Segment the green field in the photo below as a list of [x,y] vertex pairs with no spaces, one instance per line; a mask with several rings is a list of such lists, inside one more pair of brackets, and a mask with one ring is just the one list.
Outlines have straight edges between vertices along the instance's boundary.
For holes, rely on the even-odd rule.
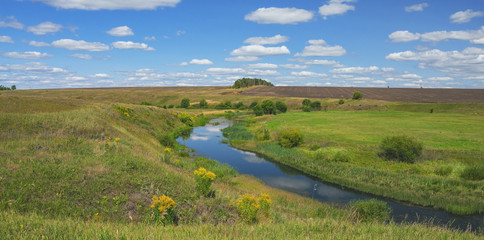
[[[484,181],[469,181],[461,178],[462,172],[467,168],[484,165],[484,139],[482,135],[484,131],[484,119],[481,115],[446,113],[428,113],[393,111],[318,111],[314,112],[294,112],[258,118],[249,120],[249,130],[254,133],[263,127],[271,131],[271,141],[233,141],[235,146],[262,153],[272,158],[326,180],[371,193],[426,206],[430,206],[461,214],[484,212]],[[385,136],[407,135],[423,142],[424,150],[422,156],[413,164],[386,160],[379,156],[379,146]],[[276,144],[279,132],[289,128],[299,128],[304,138],[304,144],[294,149],[283,149]],[[450,171],[444,177],[439,171],[443,166]],[[344,156],[344,161],[338,160],[335,156]]]
[[[179,89],[135,89],[18,90],[0,93],[0,223],[0,237],[8,239],[66,238],[71,239],[156,239],[163,238],[206,239],[223,238],[288,239],[315,238],[369,239],[478,239],[481,235],[418,224],[397,225],[393,223],[373,222],[368,223],[359,221],[351,209],[337,208],[265,186],[252,177],[240,176],[232,169],[210,160],[190,157],[190,151],[180,146],[167,147],[174,135],[187,129],[187,125],[175,113],[188,112],[196,114],[205,113],[199,116],[192,115],[195,125],[203,123],[211,113],[224,114],[225,110],[207,109],[163,109],[163,105],[178,104],[184,96],[198,96],[192,103],[204,98],[212,105],[229,100],[233,102],[242,101],[247,105],[265,98],[223,94],[232,90],[195,88]],[[364,166],[371,161],[371,149],[379,140],[377,133],[360,138],[336,134],[337,142],[330,138],[320,138],[330,131],[323,122],[359,116],[370,118],[386,112],[352,112],[337,105],[337,100],[323,100],[329,107],[346,111],[304,113],[308,121],[318,122],[321,131],[313,136],[306,136],[306,143],[298,151],[310,153],[345,149],[355,156],[370,156],[347,163],[353,166]],[[446,129],[446,133],[462,134],[454,139],[468,139],[468,143],[447,151],[439,139],[425,138],[431,148],[431,156],[443,156],[440,160],[423,160],[415,165],[424,172],[418,175],[435,177],[432,170],[442,162],[456,167],[450,178],[460,184],[458,169],[476,162],[471,153],[483,154],[478,146],[483,144],[474,125],[469,125],[466,131]],[[244,223],[230,199],[235,199],[245,193],[255,194],[268,193],[273,201],[269,215],[258,215],[256,223]],[[152,220],[151,197],[165,193],[176,202],[177,225],[164,225]],[[252,119],[251,130],[259,127],[258,123],[268,123],[273,135],[300,114],[296,108],[301,99],[280,99],[290,103],[291,113]],[[216,195],[207,198],[197,192],[193,170],[204,167],[218,174],[213,186]],[[479,124],[479,116],[447,114],[436,115],[443,122],[454,119],[454,124]],[[406,174],[411,167],[400,164],[391,164],[391,172]],[[381,109],[388,108],[386,103],[368,100],[363,104]],[[474,194],[482,194],[482,181],[465,182],[465,186],[477,186]],[[386,163],[377,159],[371,169],[377,169]],[[418,118],[420,114],[393,112]],[[311,145],[321,145],[317,151],[310,150]],[[143,101],[151,102],[152,106],[140,105]],[[327,119],[317,119],[325,114],[332,116]],[[269,141],[260,146],[272,146]]]

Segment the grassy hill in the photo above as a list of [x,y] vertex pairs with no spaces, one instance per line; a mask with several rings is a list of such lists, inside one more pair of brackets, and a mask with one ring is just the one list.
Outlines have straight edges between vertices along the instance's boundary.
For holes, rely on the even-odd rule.
[[[380,239],[451,238],[478,239],[478,235],[437,227],[414,224],[399,225],[380,222],[367,223],[359,221],[351,210],[337,208],[265,186],[252,177],[240,176],[231,168],[207,159],[190,157],[189,151],[181,146],[171,147],[173,136],[188,128],[177,113],[181,109],[164,109],[155,105],[175,104],[188,94],[181,89],[152,89],[26,90],[0,93],[0,186],[0,237],[8,239],[67,238],[72,239],[137,239],[182,238],[189,239],[237,238],[278,239],[323,238]],[[273,201],[269,215],[258,215],[256,223],[247,223],[242,220],[232,200],[245,193],[256,194],[268,193]],[[169,195],[176,203],[177,225],[164,225],[154,221],[151,207],[153,195]],[[217,177],[214,183],[215,197],[206,197],[197,192],[193,170],[204,167],[216,173]],[[185,90],[191,94],[214,102],[222,102],[228,100],[250,102],[259,98],[220,93],[228,91],[224,89],[190,89]],[[203,123],[205,116],[192,115],[193,123]],[[151,101],[155,106],[139,105],[143,101]],[[198,115],[203,110],[189,110]]]

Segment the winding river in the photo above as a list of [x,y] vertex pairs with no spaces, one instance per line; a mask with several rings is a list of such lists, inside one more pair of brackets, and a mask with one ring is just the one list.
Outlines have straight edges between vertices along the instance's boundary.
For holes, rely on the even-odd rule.
[[216,160],[231,166],[241,174],[252,175],[262,180],[266,185],[318,200],[322,202],[339,205],[348,203],[353,200],[361,200],[375,198],[386,202],[392,209],[392,220],[398,223],[403,222],[414,222],[431,223],[435,225],[442,225],[463,230],[469,229],[475,231],[480,228],[484,228],[484,217],[481,215],[455,215],[444,211],[410,205],[348,189],[335,184],[328,183],[311,176],[291,167],[267,160],[260,156],[254,153],[238,150],[221,141],[225,139],[220,130],[231,125],[232,121],[224,119],[215,119],[205,126],[194,128],[192,133],[187,137],[176,139],[179,143],[187,147],[195,150],[196,155]]

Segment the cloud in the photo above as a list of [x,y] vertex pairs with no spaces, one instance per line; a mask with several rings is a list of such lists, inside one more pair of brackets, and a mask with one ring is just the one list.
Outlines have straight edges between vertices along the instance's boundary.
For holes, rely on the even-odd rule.
[[208,59],[193,59],[188,63],[192,64],[197,65],[213,65],[213,62]]
[[380,69],[376,66],[371,66],[369,67],[351,67],[337,68],[329,71],[332,73],[341,74],[360,74],[372,72],[377,71]]
[[45,35],[51,33],[55,33],[61,30],[63,27],[62,25],[53,23],[51,22],[43,22],[38,25],[28,27],[26,31],[31,32],[36,35]]
[[475,39],[471,40],[470,42],[474,44],[484,44],[484,36],[483,38]]
[[251,21],[263,24],[296,24],[302,22],[306,22],[310,21],[313,17],[314,13],[303,9],[291,8],[281,8],[271,7],[269,8],[260,8],[250,13],[245,16],[245,20]]
[[30,41],[29,44],[30,46],[41,47],[46,47],[50,46],[50,44],[45,42]]
[[77,58],[86,60],[90,60],[94,58],[90,55],[86,54],[71,54],[73,55],[68,55],[75,58]]
[[206,71],[207,73],[212,74],[220,75],[235,74],[243,74],[247,72],[244,69],[240,68],[208,68]]
[[348,11],[354,11],[355,7],[351,5],[345,4],[345,2],[354,2],[354,0],[329,0],[327,4],[322,6],[319,9],[319,13],[324,17],[322,18],[326,20],[328,16],[335,15],[341,15],[347,12]]
[[268,45],[266,44],[274,45],[282,43],[288,41],[288,37],[279,35],[276,35],[272,37],[252,37],[245,40],[244,43],[250,44],[253,45]]
[[8,52],[3,54],[3,57],[9,58],[26,59],[34,60],[48,58],[53,56],[46,53],[42,53],[34,51],[28,51],[26,52]]
[[99,78],[104,79],[111,78],[111,76],[105,73],[98,73],[96,74],[88,76],[91,78]]
[[327,77],[327,74],[323,73],[318,73],[307,71],[301,71],[299,72],[291,72],[291,75],[301,77]]
[[397,31],[390,34],[389,37],[390,38],[392,42],[406,42],[418,40],[420,38],[420,34],[416,33],[411,33],[407,31]]
[[146,41],[155,41],[156,39],[156,37],[154,36],[147,36],[143,39]]
[[436,42],[448,40],[467,40],[475,44],[479,44],[481,38],[484,38],[484,26],[477,30],[450,31],[436,31],[424,33],[413,33],[406,31],[396,31],[389,35],[390,39],[395,42],[406,42],[415,40],[419,40],[427,42]]
[[105,51],[109,50],[109,46],[106,45],[102,43],[96,42],[87,42],[83,40],[62,39],[51,42],[51,45],[57,48],[63,48],[71,50],[92,51]]
[[152,0],[148,1],[130,0],[125,0],[121,1],[117,0],[104,0],[100,1],[84,0],[34,0],[37,1],[43,2],[46,4],[59,8],[69,9],[92,10],[99,10],[103,9],[110,10],[135,9],[136,10],[152,10],[163,7],[174,7],[182,0]]
[[281,55],[290,54],[290,53],[289,49],[285,46],[275,47],[267,47],[260,45],[249,45],[247,46],[243,46],[239,48],[232,51],[230,55],[237,56],[270,56]]
[[144,43],[137,43],[130,41],[116,41],[118,42],[113,42],[112,45],[114,48],[121,49],[134,49],[139,50],[154,51],[155,49],[151,47]]
[[130,36],[134,35],[132,29],[127,26],[119,26],[121,27],[117,27],[110,29],[112,30],[107,31],[108,34],[114,36],[122,37],[123,36]]
[[460,11],[455,13],[450,16],[450,19],[452,23],[458,23],[460,24],[469,22],[472,18],[484,16],[484,12],[480,11],[473,11],[472,9],[468,9],[465,11]]
[[236,56],[238,57],[226,58],[225,57],[225,61],[234,62],[251,62],[260,60],[260,58],[255,56]]
[[342,47],[338,45],[334,46],[331,46],[327,45],[325,41],[321,39],[317,40],[309,40],[308,42],[310,45],[304,48],[302,53],[296,53],[295,56],[309,57],[322,56],[341,56],[345,54],[346,50]]
[[306,69],[310,67],[306,65],[292,64],[281,64],[283,65],[278,65],[284,68],[298,70]]
[[186,34],[186,31],[182,30],[180,30],[176,32],[176,35],[179,36]]
[[14,43],[14,42],[10,36],[0,36],[0,42],[7,43]]
[[44,63],[36,62],[29,62],[31,63],[19,64],[12,64],[0,65],[0,71],[9,72],[14,71],[18,71],[31,73],[44,74],[53,75],[62,74],[66,74],[69,72],[68,71],[61,68],[51,67]]
[[417,4],[409,6],[406,6],[405,9],[406,12],[410,12],[423,11],[425,7],[428,7],[429,5],[429,4],[424,2],[424,3]]
[[312,65],[317,65],[330,66],[337,67],[344,66],[339,63],[340,62],[330,60],[326,60],[326,59],[321,60],[317,59],[318,60],[308,60],[304,61],[305,64]]
[[482,76],[484,73],[484,49],[472,47],[470,47],[460,51],[444,51],[437,49],[421,52],[405,51],[392,53],[386,56],[386,60],[403,61],[415,61],[419,62],[418,66],[422,69],[433,69],[450,74],[451,75],[459,77],[469,77]]
[[25,25],[19,22],[18,22],[16,18],[12,16],[6,17],[6,20],[4,20],[0,21],[0,27],[8,27],[18,29],[23,29]]
[[248,68],[253,69],[274,69],[278,68],[278,65],[269,63],[258,63],[256,64],[251,64],[247,66]]

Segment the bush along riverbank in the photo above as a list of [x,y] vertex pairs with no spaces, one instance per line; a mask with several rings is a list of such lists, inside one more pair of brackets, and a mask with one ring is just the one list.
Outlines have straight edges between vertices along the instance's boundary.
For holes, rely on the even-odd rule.
[[[260,120],[249,120],[249,123],[239,123],[223,130],[232,145],[237,148],[262,154],[273,160],[295,168],[326,181],[368,193],[414,204],[443,210],[456,214],[484,214],[484,181],[471,181],[460,178],[450,178],[443,176],[426,175],[421,173],[410,173],[406,171],[394,171],[390,168],[386,168],[371,166],[367,167],[352,163],[354,156],[352,149],[346,150],[340,147],[330,147],[313,149],[309,146],[294,147],[296,144],[290,144],[288,149],[285,139],[281,143],[282,129],[280,133],[272,129],[258,126],[267,126],[268,117]],[[285,122],[290,126],[297,127],[297,123]],[[302,131],[300,135],[304,136],[307,132]],[[291,139],[300,139],[297,135]],[[408,164],[403,162],[398,164]],[[306,140],[310,142],[311,138]]]

